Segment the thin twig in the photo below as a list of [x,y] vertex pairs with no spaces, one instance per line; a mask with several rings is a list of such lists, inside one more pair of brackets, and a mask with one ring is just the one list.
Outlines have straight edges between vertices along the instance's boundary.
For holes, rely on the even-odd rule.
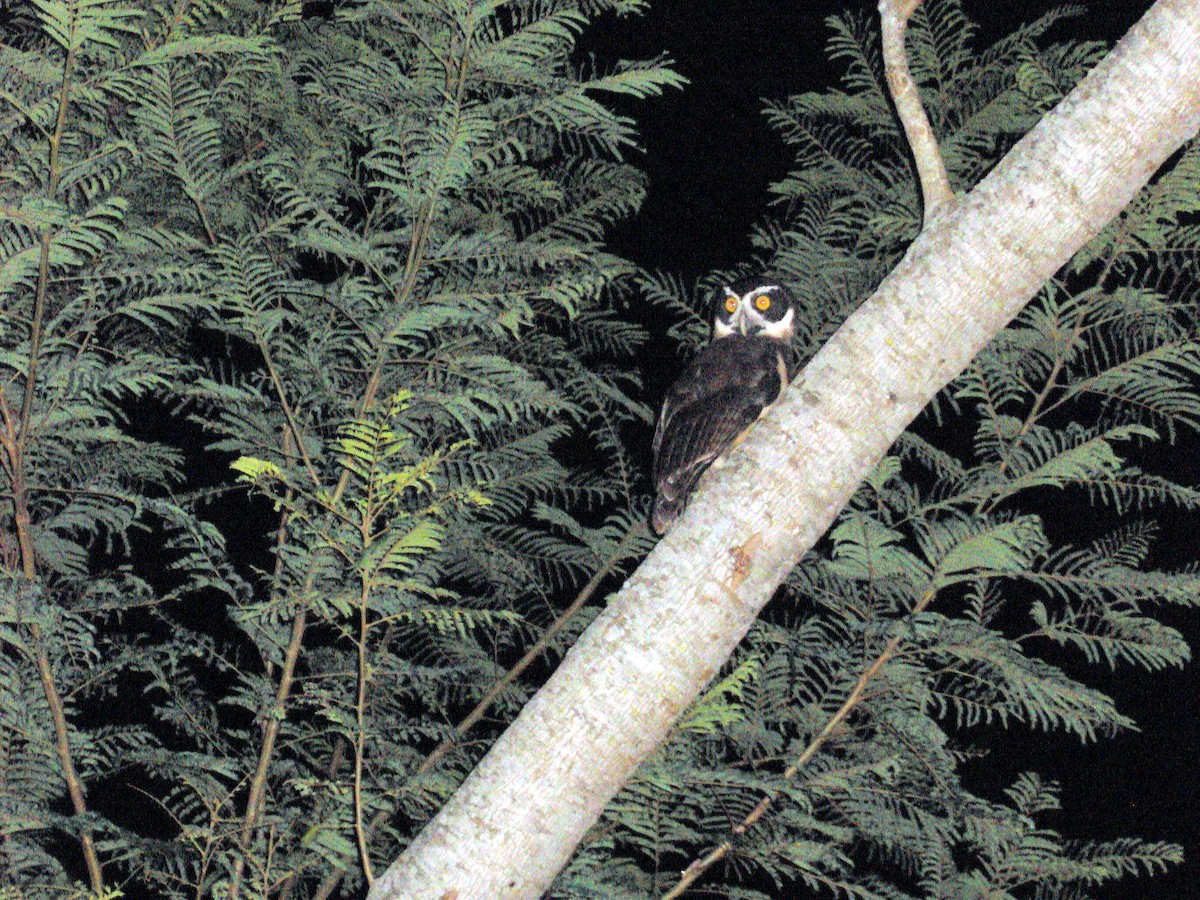
[[[31,585],[37,578],[36,558],[25,478],[25,466],[37,385],[38,367],[50,278],[51,229],[47,226],[40,235],[38,274],[30,333],[30,349],[17,434],[10,433],[11,444],[8,449],[14,515],[21,555],[22,576]],[[36,649],[38,672],[52,717],[56,748],[73,810],[80,817],[88,812],[84,788],[73,761],[65,709],[43,641],[40,627],[32,621],[29,626]],[[59,155],[67,120],[71,82],[76,52],[70,49],[64,58],[55,129],[48,137],[48,187],[50,196],[56,196],[61,178]],[[92,892],[99,894],[103,891],[102,869],[90,829],[84,827],[79,835]]]
[[354,827],[360,862],[368,889],[374,883],[374,877],[368,851],[366,830],[363,821],[363,771],[365,748],[365,722],[369,676],[369,663],[367,658],[369,591],[365,574],[360,598],[357,658],[358,664],[356,701],[355,706],[356,723],[354,773],[353,777]]
[[[895,655],[903,639],[903,634],[898,633],[889,640],[880,654],[859,677],[846,699],[817,735],[811,740],[799,757],[780,776],[782,781],[789,781],[809,763],[850,714],[862,701],[867,686]],[[674,887],[662,896],[661,900],[676,900],[710,868],[733,851],[735,838],[730,838],[690,864]],[[742,835],[765,815],[775,800],[777,793],[763,797],[753,810],[732,831],[734,836]],[[936,590],[931,587],[914,607],[910,615],[915,615],[923,611],[936,596]]]
[[602,583],[629,554],[628,545],[631,538],[644,531],[645,525],[638,521],[623,537],[614,550],[570,604],[554,621],[516,664],[497,680],[467,716],[460,721],[451,735],[429,754],[416,771],[416,775],[422,774],[434,767],[470,728],[483,718],[487,711],[504,692],[547,648],[551,642],[589,600]]
[[[253,779],[240,834],[240,852],[235,860],[227,900],[239,900],[245,864],[250,851],[250,843],[258,824],[269,767],[295,675],[295,666],[301,651],[308,609],[302,606],[293,621],[292,634],[272,709],[265,728],[255,775]],[[409,302],[416,285],[418,273],[422,265],[429,232],[436,209],[436,193],[424,207],[414,228],[406,261],[404,278],[394,300],[396,307]],[[378,392],[382,385],[388,359],[386,345],[380,347],[372,368],[372,374],[360,399],[355,417],[359,418],[374,405]],[[327,506],[335,507],[349,485],[350,470],[343,470]],[[460,82],[459,91],[453,99],[456,106],[456,119],[461,116],[465,86]],[[306,596],[315,576],[315,569],[310,566],[301,596]]]
[[[550,643],[585,605],[604,581],[630,553],[630,548],[638,536],[645,534],[646,525],[639,520],[622,537],[616,547],[573,600],[513,667],[494,683],[477,705],[455,726],[453,733],[439,744],[425,759],[414,773],[414,777],[428,771],[438,764],[472,727],[480,721],[489,709],[518,677],[546,650]],[[314,900],[328,900],[346,873],[333,871],[326,876],[312,896]],[[366,828],[369,838],[392,816],[389,811],[381,811],[374,816]]]

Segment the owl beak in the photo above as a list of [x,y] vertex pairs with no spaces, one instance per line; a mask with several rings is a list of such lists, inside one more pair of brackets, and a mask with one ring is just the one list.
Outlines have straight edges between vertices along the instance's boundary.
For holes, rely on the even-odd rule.
[[745,302],[739,304],[738,308],[732,316],[730,320],[730,324],[733,329],[744,335],[748,334],[749,320],[749,316],[747,315]]

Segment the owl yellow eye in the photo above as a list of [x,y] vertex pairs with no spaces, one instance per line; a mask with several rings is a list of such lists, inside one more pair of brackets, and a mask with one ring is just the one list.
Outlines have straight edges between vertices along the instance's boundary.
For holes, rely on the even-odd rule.
[[732,296],[727,296],[724,306],[728,313],[732,313],[737,310],[739,303],[739,298]]
[[763,294],[755,298],[754,303],[755,307],[760,311],[767,311],[771,306],[771,300],[769,295]]

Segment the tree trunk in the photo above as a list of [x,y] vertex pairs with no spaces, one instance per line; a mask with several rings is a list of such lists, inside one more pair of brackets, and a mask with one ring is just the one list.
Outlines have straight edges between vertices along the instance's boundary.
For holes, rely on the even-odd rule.
[[1200,127],[1200,4],[1195,0],[1160,0],[1108,57],[955,208],[933,218],[896,270],[818,353],[795,384],[716,475],[705,480],[689,508],[566,657],[560,667],[432,822],[374,885],[369,900],[493,900],[540,897],[607,803],[729,656],[788,571],[827,529],[856,487],[915,416],[1020,309],[1047,279],[1122,209],[1165,160]]

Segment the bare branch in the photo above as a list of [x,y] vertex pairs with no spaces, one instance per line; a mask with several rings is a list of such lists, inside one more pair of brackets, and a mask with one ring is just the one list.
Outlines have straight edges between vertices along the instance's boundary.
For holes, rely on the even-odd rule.
[[921,187],[926,225],[941,209],[952,207],[956,202],[932,128],[921,102],[919,92],[909,70],[905,46],[905,37],[909,19],[923,0],[879,0],[883,55],[887,85],[915,162]]

